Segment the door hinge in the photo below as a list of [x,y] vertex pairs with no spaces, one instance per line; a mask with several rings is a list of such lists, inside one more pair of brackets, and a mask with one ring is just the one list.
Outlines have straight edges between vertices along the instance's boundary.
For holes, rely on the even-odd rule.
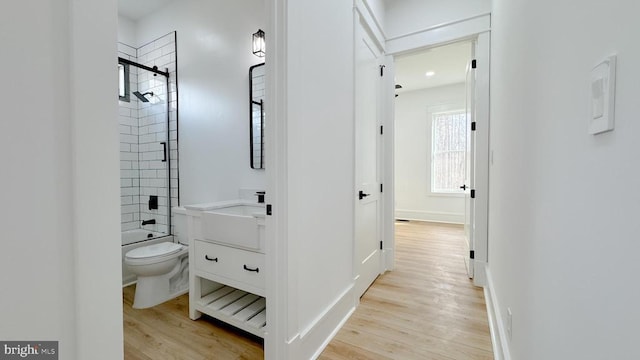
[[470,196],[471,198],[475,198],[475,189],[471,189],[473,190],[470,190]]
[[471,123],[471,129],[472,131],[476,131],[476,123],[475,121]]
[[383,127],[381,124],[380,129],[380,133],[382,136],[383,132]]
[[476,69],[477,65],[476,59],[473,59],[471,64],[471,68],[474,69]]
[[383,250],[383,241],[380,241],[380,250]]
[[266,207],[266,215],[267,215],[271,216],[272,214],[272,206],[271,204],[267,204]]
[[475,254],[474,250],[470,250],[470,259],[474,259],[475,258]]
[[381,77],[384,76],[384,71],[385,65],[380,65],[380,75]]
[[383,190],[383,185],[381,182],[380,187],[380,191],[382,194]]

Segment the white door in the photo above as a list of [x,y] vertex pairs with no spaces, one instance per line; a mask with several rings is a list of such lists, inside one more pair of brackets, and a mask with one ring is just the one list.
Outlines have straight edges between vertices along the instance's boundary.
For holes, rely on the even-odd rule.
[[[474,278],[474,261],[473,257],[474,243],[474,222],[475,216],[474,201],[471,194],[475,191],[475,176],[474,172],[475,168],[475,131],[471,130],[475,128],[475,68],[475,60],[471,60],[467,66],[466,81],[466,119],[467,125],[466,160],[465,183],[460,187],[464,190],[465,196],[465,222],[464,226],[466,245],[465,261],[469,278]],[[476,42],[472,42],[472,59],[474,59]]]
[[381,79],[380,74],[380,52],[357,16],[356,21],[355,86],[355,187],[355,244],[354,248],[355,262],[354,270],[356,291],[358,296],[362,296],[367,289],[380,273],[381,266],[380,205],[379,158],[379,146],[380,140],[378,100]]

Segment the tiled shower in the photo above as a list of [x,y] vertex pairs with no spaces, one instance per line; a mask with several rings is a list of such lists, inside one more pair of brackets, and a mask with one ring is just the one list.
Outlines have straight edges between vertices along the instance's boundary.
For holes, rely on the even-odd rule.
[[[151,68],[157,67],[158,71],[169,73],[168,81],[164,76],[131,64],[121,64],[128,72],[128,87],[127,96],[120,97],[119,108],[121,191],[121,231],[143,229],[164,234],[171,234],[171,207],[178,206],[178,122],[176,55],[176,33],[172,32],[138,48],[122,43],[118,43],[118,54],[120,58]],[[135,92],[149,101],[145,103],[139,99]],[[142,225],[143,221],[155,220],[155,223]]]

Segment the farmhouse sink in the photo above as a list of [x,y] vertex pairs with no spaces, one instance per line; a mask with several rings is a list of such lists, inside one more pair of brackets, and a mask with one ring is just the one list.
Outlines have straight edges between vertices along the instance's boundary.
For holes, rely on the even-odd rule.
[[265,207],[263,206],[251,204],[240,204],[238,205],[231,205],[226,207],[222,207],[215,209],[210,210],[207,212],[225,215],[251,216],[256,217],[265,216]]
[[259,251],[261,247],[261,241],[260,227],[264,226],[265,209],[264,205],[252,204],[232,203],[207,209],[202,212],[202,235],[204,239],[225,245]]

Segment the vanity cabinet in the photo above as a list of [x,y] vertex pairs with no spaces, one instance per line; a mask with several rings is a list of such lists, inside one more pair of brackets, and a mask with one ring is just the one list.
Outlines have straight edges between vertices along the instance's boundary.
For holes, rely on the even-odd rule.
[[265,286],[264,265],[265,261],[264,254],[243,250],[195,239],[194,243],[195,249],[194,253],[195,257],[195,272],[209,279],[233,286],[233,287],[264,296]]
[[[189,238],[189,269],[190,273],[189,306],[189,317],[194,320],[198,319],[203,313],[232,325],[257,336],[264,337],[266,321],[265,278],[265,257],[262,248],[248,249],[241,244],[234,246],[228,241],[219,241],[209,238],[207,228],[211,225],[206,222],[210,217],[207,213],[211,208],[199,209],[187,207]],[[264,235],[264,218],[257,222],[261,227],[255,235]],[[259,239],[246,239],[256,241]]]

